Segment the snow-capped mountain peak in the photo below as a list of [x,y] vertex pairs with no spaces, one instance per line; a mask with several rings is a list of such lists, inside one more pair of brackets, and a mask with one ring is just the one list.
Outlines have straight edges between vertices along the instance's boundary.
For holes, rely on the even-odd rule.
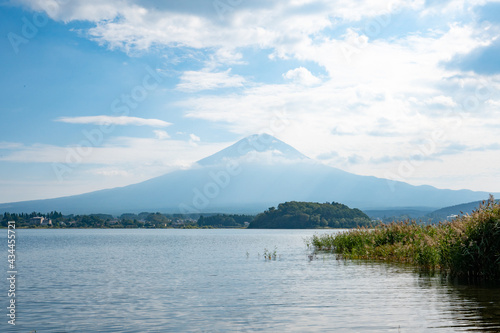
[[280,161],[287,160],[291,161],[302,160],[306,160],[310,159],[289,145],[269,134],[255,134],[245,138],[226,148],[208,157],[198,161],[197,163],[202,166],[217,165],[232,160],[238,160],[243,159],[251,154],[253,159],[259,154],[266,157],[269,160],[275,159]]

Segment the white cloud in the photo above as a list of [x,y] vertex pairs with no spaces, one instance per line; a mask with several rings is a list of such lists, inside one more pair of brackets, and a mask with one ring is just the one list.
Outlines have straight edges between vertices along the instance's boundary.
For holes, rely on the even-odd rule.
[[131,175],[129,171],[124,170],[116,168],[103,168],[99,169],[93,169],[88,172],[94,175],[98,175],[108,177],[128,177]]
[[21,143],[12,142],[0,141],[0,149],[6,149],[10,150],[13,149],[17,149],[23,147],[23,144]]
[[135,117],[121,116],[111,116],[101,115],[99,116],[93,116],[71,117],[62,117],[55,119],[55,121],[76,124],[84,124],[107,125],[130,125],[141,126],[162,127],[166,127],[171,125],[171,123],[162,120],[156,119],[148,119]]
[[200,142],[201,140],[199,136],[198,138],[198,136],[194,134],[190,134],[189,137],[190,137],[190,141],[193,142]]
[[299,67],[292,70],[290,70],[284,74],[283,75],[284,78],[298,84],[303,84],[301,85],[309,86],[316,85],[321,83],[321,79],[320,79],[315,76],[307,69],[303,67]]
[[500,100],[488,100],[487,104],[493,108],[498,109],[500,109]]
[[212,67],[217,65],[218,64],[234,65],[234,64],[238,65],[242,65],[246,64],[246,62],[242,60],[243,56],[242,53],[236,51],[231,49],[223,48],[219,48],[215,53],[215,54],[211,56],[211,61]]
[[160,130],[154,130],[155,137],[160,140],[166,139],[170,138],[170,136],[166,131]]
[[178,90],[189,92],[194,92],[198,91],[232,87],[242,87],[245,82],[244,78],[238,75],[230,75],[230,69],[223,72],[192,71],[185,71],[180,78],[181,82],[177,86]]
[[[494,92],[487,99],[477,95],[485,77],[448,68],[444,65],[458,55],[468,53],[479,46],[488,45],[497,35],[496,30],[475,23],[471,15],[474,4],[484,4],[485,0],[451,0],[434,6],[423,0],[407,1],[353,1],[311,0],[243,2],[220,18],[211,1],[158,2],[156,10],[141,1],[61,1],[21,0],[33,9],[43,9],[53,18],[65,21],[87,20],[96,25],[87,31],[87,36],[105,46],[127,52],[144,51],[159,47],[200,51],[204,70],[182,72],[177,90],[189,92],[205,91],[203,96],[190,97],[174,105],[186,110],[187,118],[203,119],[238,134],[252,134],[267,130],[312,157],[336,151],[331,160],[352,172],[381,176],[398,166],[389,163],[369,164],[388,156],[395,156],[396,163],[408,156],[435,131],[441,129],[447,130],[447,137],[436,144],[443,145],[466,141],[475,146],[499,140],[495,119],[499,119],[499,77],[489,77],[488,88]],[[283,74],[284,84],[249,83],[251,79],[221,69],[221,66],[245,65],[245,53],[250,49],[275,60],[288,59],[300,66]],[[129,124],[163,127],[170,124],[150,118],[147,124],[128,116],[124,121],[87,117],[58,119],[65,122]],[[408,26],[412,31],[395,31],[395,15],[415,10],[414,20]],[[436,172],[445,175],[448,169],[455,168],[459,161],[446,157]],[[308,70],[310,62],[320,67],[327,73],[319,79]],[[58,147],[40,147],[41,153],[33,151],[42,161]],[[193,148],[200,139],[192,134],[183,147]],[[212,90],[231,87],[242,88],[227,94]],[[490,152],[484,152],[481,158],[499,159]],[[172,140],[154,140],[159,147]],[[111,147],[96,150],[97,156]],[[158,131],[154,135],[159,139],[165,136]],[[440,22],[438,28],[426,22]]]
[[439,105],[445,107],[453,108],[453,107],[457,106],[457,103],[449,96],[439,95],[441,96],[436,96],[426,100],[425,103],[430,106],[435,105]]
[[[0,156],[0,161],[46,163],[62,163],[76,165],[90,164],[101,165],[119,165],[150,164],[160,160],[162,165],[177,166],[186,166],[217,151],[227,143],[201,143],[200,138],[190,133],[190,140],[157,139],[149,138],[115,137],[110,138],[104,145],[97,147],[73,145],[69,146],[59,146],[42,144],[24,145],[15,150],[6,153]],[[190,143],[194,141],[199,142],[195,149]]]
[[123,0],[104,1],[100,0],[74,1],[56,0],[15,0],[15,2],[28,6],[37,11],[45,11],[49,17],[66,22],[77,20],[95,21],[110,20],[120,14],[122,8],[127,7],[127,1]]
[[[355,173],[384,177],[387,171],[397,169],[400,162],[419,152],[420,141],[427,142],[434,131],[445,130],[446,137],[431,144],[439,146],[466,141],[475,146],[480,146],[487,142],[498,142],[498,127],[484,128],[486,116],[491,126],[494,108],[488,108],[488,100],[498,95],[498,77],[487,81],[480,77],[468,77],[457,71],[444,68],[443,63],[452,59],[454,55],[474,48],[483,42],[477,38],[475,26],[454,24],[446,31],[434,31],[427,34],[411,35],[389,41],[381,39],[372,41],[362,38],[363,44],[352,45],[353,34],[342,39],[325,38],[312,45],[291,44],[282,49],[283,54],[293,55],[297,59],[316,62],[326,69],[330,77],[315,85],[279,84],[256,84],[248,87],[239,94],[194,97],[179,103],[187,111],[186,116],[226,125],[230,131],[245,135],[271,129],[270,133],[289,143],[310,157],[323,156],[334,148],[338,157],[324,160],[331,160],[333,165]],[[304,69],[286,72],[284,78],[297,79],[308,70]],[[445,174],[445,168],[455,168],[451,158],[447,157],[433,163],[442,163],[447,167],[439,168]],[[374,161],[382,161],[385,156],[397,156],[391,162],[375,164]],[[346,58],[341,46],[351,46],[350,58]],[[407,181],[417,180],[421,172],[415,172]],[[467,187],[471,185],[471,181],[464,181],[458,186]],[[491,96],[485,96],[484,90],[491,91]],[[466,107],[467,103],[474,105],[472,109]],[[284,121],[278,115],[286,115]],[[339,132],[353,135],[338,135]],[[362,156],[363,160],[351,157]]]
[[[405,1],[399,0],[384,2],[365,0],[356,2],[323,0],[307,1],[292,1],[285,3],[278,1],[228,3],[230,8],[222,17],[213,5],[213,1],[202,1],[164,2],[160,4],[136,1],[94,0],[89,1],[83,0],[65,1],[17,0],[33,9],[46,11],[51,18],[67,22],[81,20],[93,22],[96,26],[89,29],[88,34],[91,38],[111,48],[120,48],[128,52],[136,50],[146,50],[155,46],[183,46],[200,49],[213,48],[214,53],[222,59],[229,54],[238,54],[231,51],[240,47],[255,46],[261,48],[274,48],[278,57],[284,56],[280,46],[308,43],[311,36],[338,23],[343,23],[381,15],[412,5]],[[233,62],[235,58],[231,55],[228,59]]]

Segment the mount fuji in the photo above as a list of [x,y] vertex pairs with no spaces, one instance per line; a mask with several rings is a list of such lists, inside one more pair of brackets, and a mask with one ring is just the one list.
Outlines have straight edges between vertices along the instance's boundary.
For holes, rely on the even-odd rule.
[[285,201],[338,202],[361,209],[373,209],[421,207],[428,207],[429,211],[434,209],[488,198],[489,193],[466,190],[444,190],[429,186],[415,186],[402,182],[367,176],[360,176],[325,165],[310,159],[292,147],[270,135],[262,134],[250,136],[218,152],[199,161],[190,169],[176,171],[136,184],[60,198],[0,204],[0,211],[13,213],[39,211],[41,212],[58,211],[68,214],[108,213],[112,214],[148,212],[179,213],[257,213]]

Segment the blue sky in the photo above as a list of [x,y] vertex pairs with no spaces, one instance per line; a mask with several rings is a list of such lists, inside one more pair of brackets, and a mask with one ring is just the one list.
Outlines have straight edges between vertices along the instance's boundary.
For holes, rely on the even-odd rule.
[[462,1],[362,1],[300,0],[286,1],[211,0],[205,1],[71,0],[0,0],[0,69],[1,113],[0,132],[0,202],[56,197],[135,183],[180,168],[184,168],[246,136],[263,131],[285,141],[309,157],[350,172],[445,188],[500,192],[500,1]]

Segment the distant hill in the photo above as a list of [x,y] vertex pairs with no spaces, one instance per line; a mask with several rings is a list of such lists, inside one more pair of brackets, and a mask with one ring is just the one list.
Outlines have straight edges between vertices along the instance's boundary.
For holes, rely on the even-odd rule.
[[[436,223],[442,221],[451,220],[455,216],[459,216],[467,214],[471,214],[474,210],[478,209],[483,202],[484,201],[475,201],[471,202],[452,206],[442,208],[427,214],[425,217],[432,222]],[[495,200],[499,202],[500,200]]]
[[433,208],[419,207],[410,207],[408,208],[397,208],[377,210],[362,210],[372,219],[377,219],[381,220],[385,222],[391,222],[397,220],[417,219],[421,219],[426,218],[426,215],[434,210]]
[[367,215],[358,209],[352,209],[345,205],[338,203],[324,203],[324,204],[308,202],[298,202],[295,201],[283,203],[278,205],[277,209],[273,207],[258,215],[255,218],[250,224],[248,228],[263,228],[286,229],[306,229],[326,227],[337,228],[351,228],[361,226],[370,226],[371,221]]
[[0,212],[18,213],[38,211],[42,212],[59,211],[65,214],[82,214],[101,213],[119,215],[123,213],[158,212],[170,214],[198,214],[205,213],[254,214],[287,201],[318,202],[341,202],[352,207],[373,210],[419,207],[429,207],[428,212],[443,207],[465,202],[487,199],[489,193],[466,190],[450,190],[440,189],[430,186],[414,186],[407,183],[369,176],[356,175],[321,163],[308,158],[292,147],[270,135],[262,134],[247,137],[213,155],[201,160],[190,169],[176,171],[136,184],[77,195],[51,199],[8,203],[0,204]]

